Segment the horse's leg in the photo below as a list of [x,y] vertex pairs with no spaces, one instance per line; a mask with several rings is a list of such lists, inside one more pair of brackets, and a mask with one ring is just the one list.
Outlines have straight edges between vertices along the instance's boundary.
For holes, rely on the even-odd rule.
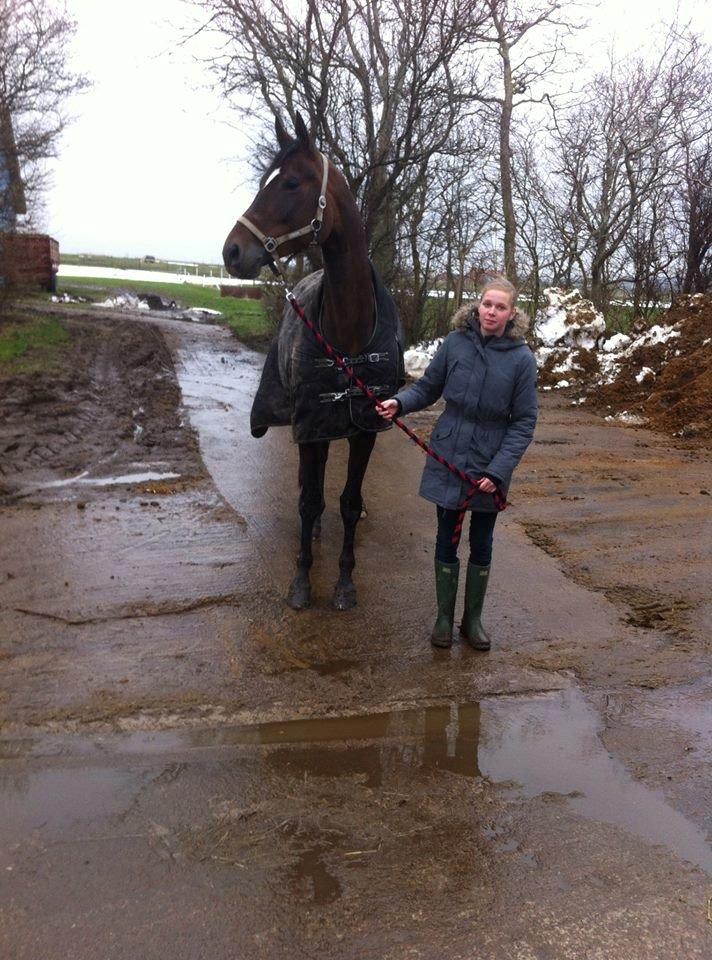
[[[319,541],[321,536],[321,515],[319,515],[314,522],[313,526],[312,539],[315,542]],[[300,462],[298,474],[298,487],[301,497],[301,491],[303,486],[302,473],[302,467]]]
[[309,605],[311,593],[309,573],[313,561],[312,552],[312,540],[315,521],[320,517],[324,507],[324,499],[323,495],[325,468],[328,456],[329,445],[327,441],[299,444],[299,480],[300,484],[299,511],[301,519],[301,541],[300,550],[297,560],[297,573],[290,587],[287,602],[293,609],[301,609]]
[[361,490],[363,481],[376,438],[376,434],[363,432],[349,438],[349,447],[348,474],[346,484],[340,499],[341,514],[344,526],[344,541],[339,563],[340,567],[340,576],[335,588],[333,604],[336,609],[345,610],[356,605],[356,590],[352,581],[352,574],[355,564],[354,545],[356,526],[361,516],[363,504]]

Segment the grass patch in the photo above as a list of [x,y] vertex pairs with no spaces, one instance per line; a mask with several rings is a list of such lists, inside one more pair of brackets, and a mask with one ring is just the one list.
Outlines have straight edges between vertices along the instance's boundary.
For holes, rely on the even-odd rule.
[[[619,333],[628,333],[632,322],[636,318],[632,306],[627,304],[623,304],[612,302],[609,306],[605,316],[607,330]],[[653,307],[646,318],[646,325],[651,326],[665,321],[663,319],[669,309],[669,305],[662,307]]]
[[55,318],[38,317],[26,320],[17,318],[0,321],[0,371],[3,375],[12,374],[25,374],[44,370],[53,365],[62,353],[61,349],[70,339],[70,335],[61,322]]
[[128,281],[121,279],[59,278],[58,293],[66,292],[71,295],[87,297],[94,302],[101,301],[118,289],[138,293],[155,293],[165,298],[173,300],[183,307],[194,307],[221,311],[223,315],[222,322],[231,327],[239,337],[247,339],[259,339],[270,336],[272,331],[263,305],[260,301],[221,296],[217,288],[181,283],[157,283],[153,281]]

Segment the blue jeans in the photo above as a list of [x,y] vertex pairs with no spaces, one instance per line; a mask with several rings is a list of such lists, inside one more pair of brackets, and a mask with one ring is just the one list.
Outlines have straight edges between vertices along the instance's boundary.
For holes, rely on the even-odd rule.
[[[498,513],[470,511],[470,528],[469,532],[470,552],[469,562],[481,566],[489,566],[491,561],[494,528]],[[457,559],[457,550],[452,544],[452,537],[459,514],[459,510],[450,510],[436,506],[438,523],[435,556],[436,560],[443,563],[454,563]]]

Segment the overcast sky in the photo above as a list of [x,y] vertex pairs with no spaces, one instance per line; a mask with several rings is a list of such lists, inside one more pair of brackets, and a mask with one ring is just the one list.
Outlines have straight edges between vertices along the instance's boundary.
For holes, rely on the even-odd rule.
[[[62,251],[137,256],[149,254],[168,259],[219,262],[222,243],[235,218],[248,204],[254,190],[248,169],[240,160],[248,150],[247,138],[215,93],[210,91],[206,72],[178,42],[179,28],[189,21],[186,3],[177,0],[67,0],[68,9],[78,23],[74,64],[93,79],[93,88],[70,104],[75,120],[63,137],[59,161],[53,167],[53,183],[47,195],[44,228],[59,240]],[[650,44],[660,17],[673,18],[676,0],[604,0],[590,15],[593,24],[586,38],[586,56],[604,63],[606,47],[613,41],[622,54]],[[702,28],[709,12],[708,0],[682,0],[679,7]]]

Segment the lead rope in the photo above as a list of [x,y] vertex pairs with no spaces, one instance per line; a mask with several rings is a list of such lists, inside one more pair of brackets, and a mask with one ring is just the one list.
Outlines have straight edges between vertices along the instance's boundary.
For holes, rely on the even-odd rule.
[[[458,508],[459,514],[452,538],[452,544],[455,549],[459,546],[465,515],[483,477],[472,479],[459,468],[434,451],[431,446],[421,439],[404,423],[399,418],[395,417],[390,421],[398,427],[429,456],[445,467],[463,482],[469,485],[468,493]],[[380,402],[372,390],[354,372],[334,349],[308,317],[291,290],[286,289],[286,298],[299,317],[306,325],[323,351],[335,364],[364,394],[377,407]],[[508,506],[506,496],[496,484],[496,488],[492,495],[495,507],[500,512]],[[280,264],[274,258],[270,265],[275,275],[279,276],[286,285],[286,279]]]

